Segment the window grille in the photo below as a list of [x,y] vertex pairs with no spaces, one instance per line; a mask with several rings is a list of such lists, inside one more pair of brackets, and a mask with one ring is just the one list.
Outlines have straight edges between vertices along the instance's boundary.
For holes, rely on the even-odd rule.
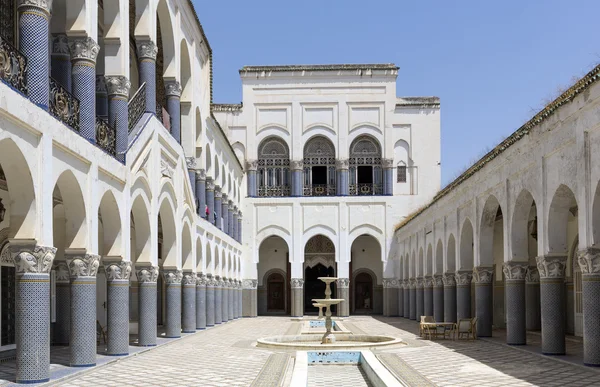
[[[335,156],[335,149],[330,140],[322,136],[316,136],[309,140],[304,147],[303,161],[304,165],[304,183],[303,196],[334,196],[336,193],[336,179]],[[314,182],[313,167],[325,167],[325,179],[321,182]]]
[[276,138],[267,138],[259,145],[257,174],[258,184],[258,197],[290,196],[291,179],[290,164],[290,156],[287,144],[280,139]]
[[[383,181],[382,164],[381,149],[376,139],[369,136],[360,136],[353,141],[350,147],[349,172],[349,195],[379,195],[383,194]],[[359,167],[370,167],[371,171],[370,175],[359,174]]]

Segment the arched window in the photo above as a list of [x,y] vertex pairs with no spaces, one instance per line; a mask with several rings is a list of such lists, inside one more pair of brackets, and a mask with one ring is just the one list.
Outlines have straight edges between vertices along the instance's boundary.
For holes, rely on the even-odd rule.
[[379,195],[383,194],[382,166],[381,149],[377,141],[373,138],[369,136],[360,136],[353,141],[350,147],[349,172],[349,195]]
[[335,149],[330,140],[322,136],[315,136],[307,142],[304,148],[304,188],[303,192],[304,196],[334,196],[336,193]]
[[258,166],[257,170],[258,186],[258,197],[290,196],[290,155],[288,147],[286,143],[280,139],[275,137],[271,137],[262,141],[258,150]]
[[404,161],[400,161],[397,166],[397,183],[406,183],[407,181],[407,167]]

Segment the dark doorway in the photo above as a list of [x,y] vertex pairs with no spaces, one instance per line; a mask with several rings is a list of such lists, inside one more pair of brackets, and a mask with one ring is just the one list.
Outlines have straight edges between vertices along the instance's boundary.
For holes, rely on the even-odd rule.
[[285,312],[285,298],[286,292],[284,279],[282,275],[278,273],[273,273],[268,277],[267,282],[267,312]]
[[371,166],[358,166],[357,169],[357,180],[358,184],[373,184],[373,167]]
[[354,287],[355,295],[354,300],[355,306],[354,304],[355,313],[371,313],[373,309],[373,282],[372,278],[369,274],[365,273],[361,273],[356,276],[355,281]]
[[[304,314],[318,314],[318,308],[313,306],[313,299],[325,298],[325,283],[318,279],[320,277],[334,277],[334,271],[333,267],[326,267],[319,263],[312,268],[308,267],[305,270],[304,295]],[[334,281],[330,286],[332,293],[331,298],[336,298],[336,285]],[[332,313],[336,313],[336,307],[335,304],[332,308]]]
[[315,185],[326,185],[327,183],[327,167],[325,166],[313,166],[312,169],[312,184]]
[[16,314],[15,293],[15,267],[2,266],[0,270],[1,298],[1,327],[0,346],[15,344],[15,318]]

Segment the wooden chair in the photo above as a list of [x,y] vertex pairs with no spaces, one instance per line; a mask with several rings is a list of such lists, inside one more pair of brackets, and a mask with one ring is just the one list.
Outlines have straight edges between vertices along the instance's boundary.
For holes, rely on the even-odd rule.
[[421,336],[422,338],[425,332],[425,325],[422,323],[431,323],[435,322],[435,318],[434,320],[433,316],[420,316],[420,320],[419,331],[420,338]]
[[473,339],[476,339],[476,329],[477,317],[466,319],[459,319],[456,325],[456,333],[458,340],[462,337]]

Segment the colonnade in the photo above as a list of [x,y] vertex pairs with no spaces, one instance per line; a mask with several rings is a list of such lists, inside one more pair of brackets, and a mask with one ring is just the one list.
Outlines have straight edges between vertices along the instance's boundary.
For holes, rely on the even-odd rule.
[[242,239],[242,213],[232,200],[228,200],[227,194],[221,192],[221,187],[215,183],[213,178],[206,175],[205,169],[200,169],[195,173],[196,181],[195,188],[197,197],[198,209],[198,215],[205,219],[231,237],[235,240],[241,243]]

